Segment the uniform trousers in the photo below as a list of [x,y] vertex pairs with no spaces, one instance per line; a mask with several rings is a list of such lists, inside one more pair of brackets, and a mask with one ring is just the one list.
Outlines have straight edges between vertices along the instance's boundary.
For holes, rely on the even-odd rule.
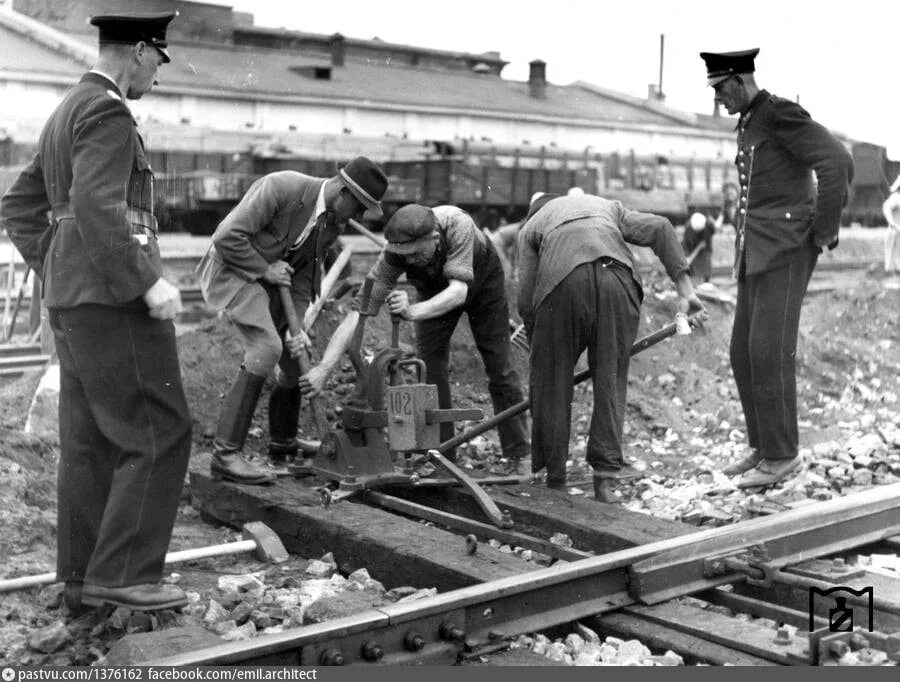
[[803,248],[785,265],[763,273],[739,276],[736,310],[730,346],[731,365],[745,416],[749,445],[767,459],[791,459],[797,456],[799,439],[797,417],[796,378],[796,353],[802,301],[818,257],[817,251]]
[[628,267],[606,257],[576,267],[538,306],[534,322],[530,360],[531,376],[530,386],[532,421],[532,470],[537,472],[546,467],[548,485],[565,483],[569,446],[574,369],[579,358],[587,348],[587,358],[592,376],[594,404],[586,455],[587,462],[597,471],[618,471],[624,464],[622,445],[630,351],[638,331],[641,292]]
[[152,318],[143,310],[101,305],[83,305],[71,308],[50,309],[50,319],[60,363],[59,429],[61,448],[58,476],[57,578],[62,581],[84,581],[104,587],[119,587],[160,581],[184,481],[191,447],[191,420],[181,378],[173,323]]
[[[439,407],[445,409],[453,407],[449,378],[450,348],[451,338],[463,312],[467,314],[473,337],[484,364],[490,394],[495,414],[524,400],[519,377],[510,362],[510,346],[509,313],[502,265],[494,252],[483,267],[483,272],[476,273],[477,286],[471,286],[466,300],[463,305],[439,317],[416,323],[417,355],[426,363],[426,382],[437,385]],[[507,457],[520,458],[527,456],[529,450],[527,424],[527,416],[521,414],[497,425],[502,451]],[[440,441],[445,442],[455,436],[453,423],[441,423],[440,428]]]

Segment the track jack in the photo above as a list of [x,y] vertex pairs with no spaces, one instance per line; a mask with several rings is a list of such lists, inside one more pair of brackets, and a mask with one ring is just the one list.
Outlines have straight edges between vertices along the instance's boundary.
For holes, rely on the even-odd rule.
[[[416,485],[419,481],[410,457],[415,453],[425,453],[426,460],[450,475],[449,485],[459,485],[470,491],[492,523],[503,528],[511,527],[511,523],[477,482],[439,452],[441,423],[481,419],[484,413],[479,409],[439,409],[436,386],[424,383],[425,363],[419,358],[404,358],[399,345],[399,316],[392,316],[392,346],[379,351],[368,364],[361,356],[361,346],[367,317],[372,315],[369,309],[373,281],[367,277],[362,288],[360,317],[348,353],[356,374],[356,386],[353,394],[343,407],[340,426],[322,437],[321,445],[313,457],[287,468],[295,476],[315,475],[330,482],[319,491],[326,505],[365,490],[397,485]],[[403,377],[412,372],[416,375],[416,383],[406,383]],[[399,454],[404,454],[404,462],[398,467],[396,461]]]

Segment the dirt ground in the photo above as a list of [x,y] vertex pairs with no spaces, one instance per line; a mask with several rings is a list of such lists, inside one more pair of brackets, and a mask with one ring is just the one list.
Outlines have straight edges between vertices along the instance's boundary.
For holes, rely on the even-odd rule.
[[[724,465],[739,452],[743,442],[743,420],[727,355],[733,309],[729,305],[709,303],[710,319],[704,329],[668,339],[634,357],[630,373],[626,430],[627,456],[652,479],[650,484],[623,489],[622,501],[632,508],[680,519],[663,506],[649,507],[645,491],[668,485],[689,485]],[[798,355],[799,397],[803,447],[832,442],[839,449],[869,433],[881,433],[887,451],[899,453],[889,436],[900,428],[900,291],[873,273],[849,288],[809,296],[804,306]],[[0,383],[0,523],[5,531],[0,539],[0,553],[6,559],[0,573],[2,579],[54,570],[55,534],[55,474],[58,446],[23,434],[28,407],[39,377],[34,373]],[[179,338],[183,374],[194,424],[193,467],[204,468],[220,405],[241,362],[240,344],[227,322],[212,317],[183,331]],[[25,642],[29,632],[65,617],[56,592],[33,589],[0,595],[0,653],[0,664],[88,664],[100,657],[117,634],[95,635],[48,655],[35,650]],[[465,322],[454,337],[451,380],[457,407],[476,406],[491,414],[483,369]],[[673,321],[675,298],[671,284],[656,272],[646,277],[640,337]],[[577,386],[573,411],[571,475],[575,495],[587,471],[583,458],[592,405],[590,385]],[[234,536],[228,529],[204,525],[190,507],[186,493],[172,542],[172,550],[221,542]],[[488,470],[500,460],[495,432],[489,432],[461,451],[463,464],[475,470]],[[352,387],[353,373],[348,360],[330,383],[326,400],[330,418]],[[315,342],[320,352],[349,303],[346,299],[326,307],[317,323]],[[390,322],[383,313],[368,324],[363,347],[368,354],[390,344]],[[248,450],[264,452],[267,433],[267,385],[248,440]],[[526,382],[527,356],[514,350],[516,367]],[[305,409],[300,422],[306,436],[316,437]],[[400,342],[412,345],[411,324],[403,324]],[[886,471],[874,483],[898,480]],[[355,263],[356,276],[364,274],[365,262]],[[508,285],[514,311],[515,282]]]

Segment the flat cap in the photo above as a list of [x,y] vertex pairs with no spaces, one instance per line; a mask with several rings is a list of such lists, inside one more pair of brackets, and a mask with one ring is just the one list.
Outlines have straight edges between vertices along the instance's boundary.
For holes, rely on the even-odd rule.
[[166,32],[168,25],[178,12],[168,12],[144,13],[126,13],[91,16],[90,23],[99,28],[99,43],[135,44],[139,42],[144,42],[156,48],[163,56],[166,62],[172,61],[166,49],[167,45]]
[[750,50],[722,53],[701,52],[700,57],[704,60],[707,70],[708,86],[714,86],[736,74],[747,73],[753,73],[755,69],[754,60],[759,52],[759,47]]
[[416,204],[411,204],[399,208],[389,220],[384,229],[384,235],[387,240],[385,250],[397,254],[406,255],[416,252],[425,239],[431,235],[437,227],[437,223],[434,213],[430,208]]

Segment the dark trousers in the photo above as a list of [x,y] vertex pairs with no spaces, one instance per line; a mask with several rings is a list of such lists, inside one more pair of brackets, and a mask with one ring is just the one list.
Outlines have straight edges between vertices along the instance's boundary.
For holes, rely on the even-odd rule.
[[630,350],[637,335],[641,293],[630,272],[625,266],[609,264],[609,259],[601,259],[576,267],[541,303],[536,311],[530,359],[531,377],[530,386],[532,421],[532,470],[537,472],[546,467],[548,484],[565,482],[569,446],[574,369],[582,352],[586,349],[593,382],[594,404],[586,456],[588,463],[597,471],[616,471],[624,465],[622,444]]
[[[450,343],[452,335],[463,312],[467,313],[473,337],[483,361],[495,414],[524,400],[519,377],[510,362],[510,345],[509,314],[502,268],[495,255],[491,262],[492,272],[476,287],[471,287],[464,305],[439,317],[418,322],[416,326],[417,354],[426,364],[426,382],[437,385],[439,408],[453,408],[449,377]],[[521,414],[498,425],[498,431],[503,453],[508,457],[519,458],[527,456],[529,450],[527,424],[527,416]],[[455,436],[453,423],[442,423],[440,427],[441,442],[445,442]]]
[[49,311],[60,363],[59,429],[61,448],[58,477],[58,525],[57,576],[60,581],[83,580],[100,586],[115,587],[160,581],[186,471],[191,448],[191,421],[182,384],[173,323],[153,319],[143,311],[99,305],[87,305]]
[[804,250],[785,265],[764,273],[741,277],[738,282],[737,304],[730,348],[731,365],[745,416],[749,445],[767,459],[792,459],[798,454],[798,436],[795,363],[801,305],[817,259],[816,252]]

